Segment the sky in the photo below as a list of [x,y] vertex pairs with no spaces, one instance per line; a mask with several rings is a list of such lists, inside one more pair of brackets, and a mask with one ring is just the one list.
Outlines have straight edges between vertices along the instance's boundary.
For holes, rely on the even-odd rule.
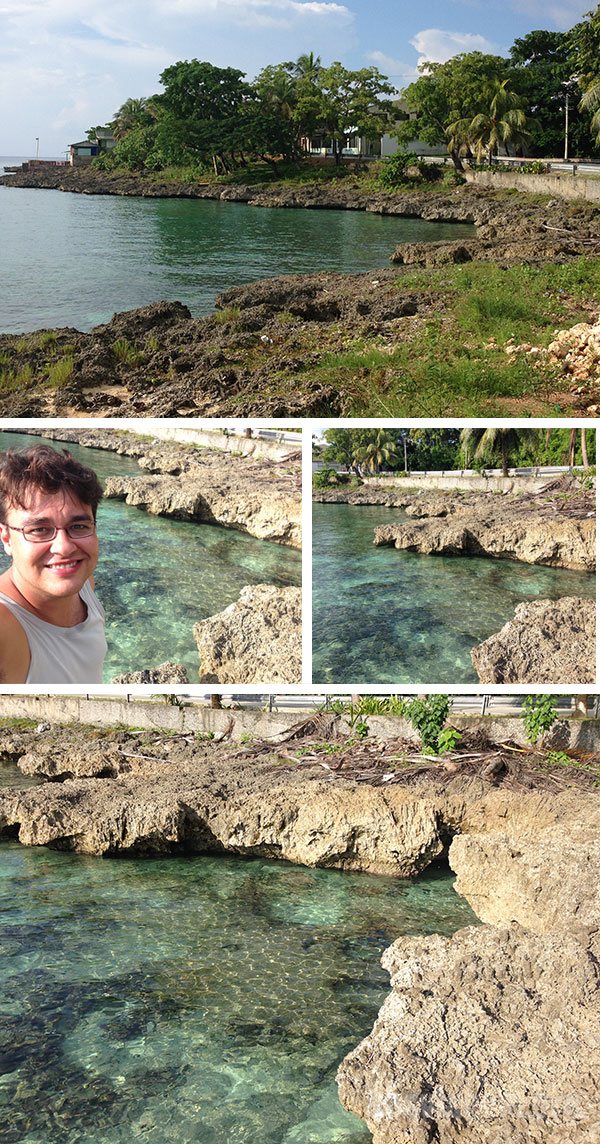
[[195,58],[243,70],[251,80],[266,65],[294,59],[312,49],[325,65],[339,59],[349,69],[376,65],[400,89],[416,77],[419,60],[443,61],[460,52],[475,50],[505,55],[515,39],[534,29],[567,30],[595,5],[591,0],[361,0],[157,0],[0,0],[0,155],[34,157],[39,146],[40,157],[63,157],[70,143],[84,139],[88,128],[109,121],[126,98],[150,95],[161,90],[158,75],[175,61]]

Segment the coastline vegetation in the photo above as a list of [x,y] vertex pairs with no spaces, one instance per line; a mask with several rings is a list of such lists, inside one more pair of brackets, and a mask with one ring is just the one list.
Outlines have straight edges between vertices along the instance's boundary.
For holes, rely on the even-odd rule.
[[[265,329],[273,344],[246,333],[244,309],[231,305],[195,322],[201,326],[203,347],[214,345],[226,356],[225,370],[259,373],[261,399],[266,404],[287,401],[291,380],[297,393],[317,387],[336,396],[336,409],[350,416],[503,416],[522,413],[556,416],[572,413],[594,400],[593,383],[581,389],[544,352],[559,329],[594,320],[600,295],[600,260],[582,256],[565,262],[506,266],[486,262],[399,271],[393,288],[417,299],[417,313],[391,326],[358,334],[346,320],[307,322],[283,307]],[[174,385],[170,347],[176,343],[187,357],[185,326],[141,339],[119,330],[115,336],[62,330],[0,336],[0,392],[24,394],[53,387],[57,391],[84,372],[91,353],[112,351],[114,380],[126,384],[143,369],[146,388]],[[241,415],[247,407],[247,392],[233,386],[226,397],[228,414]],[[53,368],[62,359],[69,359],[69,364]]]
[[[410,153],[410,143],[417,137],[430,146],[446,148],[458,174],[468,165],[489,164],[500,154],[552,155],[562,153],[565,98],[569,100],[571,142],[576,154],[592,155],[600,144],[600,4],[566,32],[537,30],[514,42],[507,57],[475,51],[460,54],[443,63],[422,62],[418,79],[399,93],[387,77],[374,66],[350,71],[338,61],[325,65],[313,51],[296,59],[266,66],[251,83],[242,71],[196,59],[174,62],[159,75],[162,91],[147,98],[129,97],[108,125],[88,131],[91,138],[108,127],[117,143],[113,151],[104,150],[94,162],[103,170],[120,168],[187,182],[226,177],[228,183],[241,173],[245,181],[253,181],[253,164],[259,163],[275,177],[283,164],[288,178],[304,178],[309,153],[330,154],[338,172],[345,149],[356,135],[368,141],[376,155],[378,141],[386,133],[397,139],[401,153],[387,160],[380,170],[381,186],[401,185],[420,161]],[[436,172],[423,164],[418,172],[424,182],[436,178]]]
[[377,338],[358,338],[338,352],[325,347],[312,376],[323,382],[351,393],[350,404],[354,416],[366,411],[387,416],[500,415],[517,411],[518,399],[527,398],[528,413],[565,413],[560,393],[559,370],[528,351],[506,353],[507,345],[548,348],[556,329],[591,319],[590,306],[600,295],[600,261],[583,257],[568,264],[518,265],[507,267],[484,263],[409,271],[398,280],[398,288],[438,299],[438,305],[424,323],[415,324],[414,333],[392,342]]
[[[444,429],[432,428],[362,429],[330,428],[323,432],[323,443],[315,442],[312,457],[326,466],[313,474],[313,488],[339,487],[348,490],[360,487],[363,474],[372,474],[401,476],[410,472],[436,471],[457,472],[468,469],[482,472],[499,465],[507,475],[509,467],[584,466],[581,482],[582,491],[587,491],[595,473],[596,451],[595,433],[586,429],[556,428],[540,430],[523,427],[493,428]],[[338,472],[331,466],[336,465],[345,467],[346,472]]]

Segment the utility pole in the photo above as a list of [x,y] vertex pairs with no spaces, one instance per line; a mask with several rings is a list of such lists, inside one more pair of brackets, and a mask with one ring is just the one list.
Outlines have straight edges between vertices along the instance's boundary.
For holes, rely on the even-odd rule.
[[564,162],[568,163],[569,143],[569,116],[570,106],[569,99],[571,91],[574,91],[578,84],[579,76],[575,75],[562,82],[565,92],[565,119],[564,142]]

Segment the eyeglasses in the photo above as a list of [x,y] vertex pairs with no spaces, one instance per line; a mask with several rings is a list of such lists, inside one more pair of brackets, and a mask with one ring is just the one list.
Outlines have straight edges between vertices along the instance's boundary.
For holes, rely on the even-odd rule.
[[31,525],[21,528],[15,526],[5,525],[9,530],[21,532],[25,540],[31,543],[46,543],[54,540],[59,531],[64,531],[70,539],[76,540],[88,537],[95,533],[96,525],[91,519],[82,521],[75,521],[66,526],[56,526],[51,524],[43,525]]

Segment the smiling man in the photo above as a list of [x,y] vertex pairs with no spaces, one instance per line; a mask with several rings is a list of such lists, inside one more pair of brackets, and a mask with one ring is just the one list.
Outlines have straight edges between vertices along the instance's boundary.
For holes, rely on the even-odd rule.
[[107,649],[104,628],[104,612],[94,592],[93,573],[99,556],[95,514],[103,491],[95,473],[64,451],[60,452],[48,446],[38,445],[22,450],[6,452],[0,459],[0,539],[12,562],[10,568],[0,576],[0,683],[93,683],[102,681],[102,668]]

